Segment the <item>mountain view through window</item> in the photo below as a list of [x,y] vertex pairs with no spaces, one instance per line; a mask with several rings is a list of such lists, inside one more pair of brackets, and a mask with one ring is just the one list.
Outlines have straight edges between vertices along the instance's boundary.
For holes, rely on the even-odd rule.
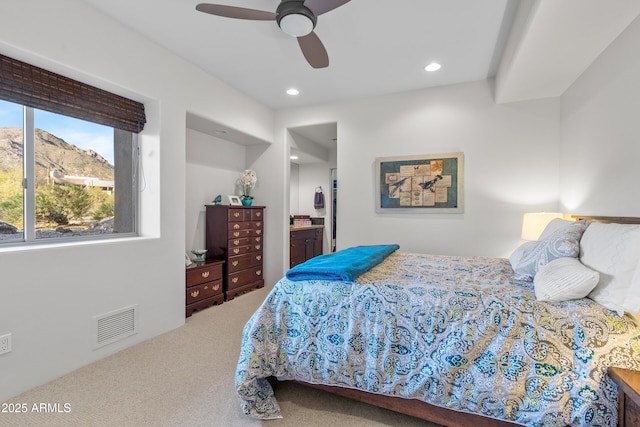
[[128,186],[123,192],[131,197],[131,177],[133,152],[131,133],[125,132],[124,145],[129,141],[129,147],[125,149],[125,157],[116,154],[117,142],[122,143],[122,131],[109,127],[0,100],[0,243],[26,241],[38,239],[91,236],[133,231],[132,201],[125,202],[126,208],[120,210],[121,215],[130,217],[114,227],[114,218],[118,209],[115,195],[118,179],[115,166],[116,161],[129,160],[129,164],[118,164],[120,168],[127,170]]

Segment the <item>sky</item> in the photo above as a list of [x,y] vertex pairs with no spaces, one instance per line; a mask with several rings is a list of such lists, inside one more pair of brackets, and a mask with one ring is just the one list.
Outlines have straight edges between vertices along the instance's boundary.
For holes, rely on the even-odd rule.
[[[35,112],[35,127],[46,131],[70,144],[86,150],[91,149],[103,156],[112,166],[114,163],[114,158],[113,147],[114,143],[113,128],[81,120],[36,109]],[[22,114],[22,106],[20,105],[0,100],[0,127],[11,127],[15,126],[22,127],[23,123]]]

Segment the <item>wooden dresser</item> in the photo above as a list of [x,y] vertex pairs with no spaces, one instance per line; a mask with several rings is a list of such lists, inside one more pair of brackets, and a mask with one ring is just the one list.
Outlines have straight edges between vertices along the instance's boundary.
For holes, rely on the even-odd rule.
[[323,253],[323,240],[324,226],[320,225],[314,225],[306,227],[290,227],[290,268],[295,266]]
[[206,239],[207,257],[224,261],[223,283],[225,300],[231,300],[237,296],[247,292],[264,286],[263,273],[264,217],[264,206],[238,206],[206,205]]
[[220,260],[208,260],[203,263],[194,263],[186,267],[186,317],[191,316],[193,312],[216,304],[222,304],[224,300],[223,285],[223,267],[224,261]]
[[618,398],[619,402],[618,421],[618,427],[635,427],[640,426],[640,372],[621,368],[609,367],[608,372],[609,377],[619,386],[619,393]]

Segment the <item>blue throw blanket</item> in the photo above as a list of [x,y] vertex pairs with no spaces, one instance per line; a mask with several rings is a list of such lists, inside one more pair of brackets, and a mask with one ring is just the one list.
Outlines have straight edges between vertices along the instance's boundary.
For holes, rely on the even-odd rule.
[[382,261],[393,252],[399,249],[399,245],[395,244],[383,245],[361,246],[353,247],[329,254],[322,255],[312,258],[301,264],[295,266],[286,273],[286,278],[293,281],[312,280],[338,280],[350,282]]

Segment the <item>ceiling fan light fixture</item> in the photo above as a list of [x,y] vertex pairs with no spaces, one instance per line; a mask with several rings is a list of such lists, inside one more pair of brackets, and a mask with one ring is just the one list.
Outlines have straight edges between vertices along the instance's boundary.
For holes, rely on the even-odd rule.
[[317,19],[311,10],[304,6],[303,2],[297,1],[283,1],[278,8],[277,13],[277,22],[282,31],[291,36],[296,37],[302,37],[311,33],[315,27]]

